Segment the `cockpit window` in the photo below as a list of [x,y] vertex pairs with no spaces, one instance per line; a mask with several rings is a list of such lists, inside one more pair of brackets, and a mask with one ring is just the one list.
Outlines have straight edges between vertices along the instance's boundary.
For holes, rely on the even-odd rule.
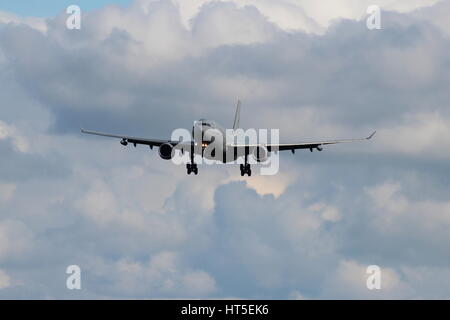
[[205,119],[201,119],[197,122],[203,126],[208,127],[213,127],[213,122],[211,121],[209,121]]

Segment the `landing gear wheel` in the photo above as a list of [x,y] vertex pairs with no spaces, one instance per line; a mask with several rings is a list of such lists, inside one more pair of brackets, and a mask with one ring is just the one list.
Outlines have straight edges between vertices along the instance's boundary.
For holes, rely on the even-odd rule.
[[195,173],[193,174],[198,175],[198,168],[196,164],[187,164],[187,174],[190,175],[191,173]]
[[248,164],[245,165],[241,164],[240,167],[241,172],[241,176],[245,176],[246,173],[250,178],[251,174],[252,174],[250,165]]

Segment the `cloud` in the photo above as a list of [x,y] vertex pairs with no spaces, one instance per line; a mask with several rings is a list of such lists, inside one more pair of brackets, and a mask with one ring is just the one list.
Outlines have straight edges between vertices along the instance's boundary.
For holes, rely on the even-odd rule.
[[140,294],[146,297],[182,297],[199,298],[206,297],[212,294],[216,291],[216,285],[214,279],[206,272],[199,270],[190,270],[180,269],[178,255],[172,252],[162,252],[152,257],[147,263],[142,263],[129,260],[119,260],[114,266],[113,270],[103,270],[103,272],[113,273],[117,280],[113,285],[113,290],[120,296],[124,294],[128,294],[134,296]]
[[0,140],[11,139],[12,139],[13,143],[13,146],[15,150],[21,153],[25,153],[27,152],[29,148],[29,144],[25,137],[22,136],[17,130],[17,129],[12,126],[7,125],[7,124],[2,121],[0,121]]
[[20,221],[14,220],[3,220],[0,224],[0,261],[4,262],[19,259],[23,259],[29,253],[32,248],[32,244],[33,234],[29,229],[27,225]]
[[15,25],[24,24],[29,26],[44,33],[47,31],[47,27],[45,19],[41,18],[31,17],[21,17],[14,14],[8,12],[0,11],[0,23],[13,24]]
[[16,185],[12,184],[0,184],[0,202],[6,202],[12,199],[16,190]]
[[10,287],[11,283],[11,279],[10,278],[4,271],[0,270],[0,290],[5,289],[9,287]]
[[329,298],[346,299],[398,299],[411,297],[412,291],[408,284],[402,280],[400,275],[395,270],[388,268],[381,269],[381,290],[369,290],[366,285],[366,282],[369,275],[366,271],[368,266],[360,264],[354,261],[347,261],[345,260],[340,262],[338,267],[335,273],[331,274],[327,281],[330,282],[325,286],[331,290],[325,289],[325,296]]
[[[367,189],[367,193],[374,204],[376,212],[373,216],[372,224],[379,230],[383,230],[384,236],[400,237],[406,240],[406,235],[414,229],[416,238],[423,237],[420,241],[422,245],[427,245],[437,250],[441,250],[435,245],[441,246],[448,242],[446,230],[450,224],[450,202],[446,201],[438,201],[429,199],[425,200],[418,200],[410,199],[402,193],[402,187],[399,183],[386,182],[384,184]],[[407,252],[404,253],[411,254]]]
[[[310,281],[319,280],[319,274],[332,266],[329,261],[333,255],[334,245],[329,235],[326,231],[328,219],[323,219],[317,208],[311,209],[300,201],[292,202],[283,195],[277,200],[271,195],[261,197],[254,191],[245,187],[243,182],[235,182],[218,188],[216,195],[215,224],[218,231],[212,252],[217,252],[214,256],[213,263],[209,262],[216,272],[227,279],[222,279],[221,283],[226,284],[226,293],[230,295],[236,290],[251,291],[253,298],[259,298],[270,297],[270,290],[287,286],[305,285]],[[232,273],[222,271],[227,269],[236,270]],[[303,260],[299,257],[309,257]]]
[[[399,123],[390,128],[387,128],[381,132],[377,138],[380,140],[385,152],[396,153],[419,157],[432,157],[438,159],[447,159],[449,155],[447,152],[450,141],[448,140],[449,134],[449,127],[448,120],[445,116],[441,116],[438,111],[433,113],[417,114],[408,115]],[[377,148],[379,152],[384,152]]]
[[450,24],[445,16],[448,9],[450,5],[447,1],[442,1],[437,4],[429,7],[422,10],[418,10],[412,14],[416,15],[415,16],[428,22],[436,26],[442,30],[442,31],[448,35],[450,34]]
[[23,137],[12,127],[6,126],[0,122],[0,151],[2,155],[0,171],[1,182],[7,182],[10,184],[19,180],[32,180],[44,176],[47,178],[60,178],[65,176],[69,170],[64,164],[59,161],[61,158],[54,154],[50,153],[43,155],[32,151],[27,139]]
[[250,180],[245,177],[241,177],[236,174],[229,178],[226,182],[237,181],[245,181],[248,187],[252,188],[260,195],[267,195],[272,194],[277,198],[281,196],[289,185],[298,178],[294,175],[289,175],[285,173],[280,173],[274,176],[262,176],[264,175],[256,176]]
[[[350,0],[336,1],[329,0],[318,2],[311,0],[288,0],[276,1],[246,0],[244,1],[219,1],[223,3],[233,3],[241,8],[247,6],[255,7],[270,21],[285,31],[300,31],[317,34],[323,34],[330,25],[335,21],[341,19],[345,19],[358,20],[366,17],[367,8],[374,3],[368,0],[355,2]],[[376,3],[383,9],[389,11],[395,11],[404,13],[413,11],[422,8],[426,8],[443,1],[439,0],[417,0],[413,1],[399,0],[383,0]],[[205,5],[216,2],[217,1],[206,0],[184,1],[176,0],[175,2],[180,9],[180,14],[185,25],[189,27],[189,22],[192,21]],[[137,3],[144,5],[150,1],[145,0]]]
[[277,29],[269,23],[259,12],[255,7],[246,7],[239,9],[233,4],[228,4],[212,3],[208,5],[205,5],[196,17],[192,28],[192,32],[195,38],[202,47],[217,47],[222,45],[264,43],[273,38]]

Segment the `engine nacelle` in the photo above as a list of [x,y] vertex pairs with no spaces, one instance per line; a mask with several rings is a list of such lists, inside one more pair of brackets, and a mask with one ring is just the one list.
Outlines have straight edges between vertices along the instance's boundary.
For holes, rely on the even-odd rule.
[[259,146],[253,149],[253,153],[252,155],[254,159],[258,162],[264,162],[268,159],[269,155],[268,149],[264,146]]
[[167,160],[171,160],[173,157],[175,153],[174,150],[174,146],[169,143],[164,143],[166,144],[162,144],[159,148],[159,154],[162,159]]

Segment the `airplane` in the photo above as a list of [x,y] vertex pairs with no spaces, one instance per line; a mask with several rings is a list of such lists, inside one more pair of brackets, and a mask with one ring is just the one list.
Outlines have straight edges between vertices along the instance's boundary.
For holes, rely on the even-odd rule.
[[[241,176],[252,176],[251,166],[248,162],[249,155],[252,155],[256,162],[263,162],[267,160],[271,152],[285,151],[289,150],[293,153],[299,149],[309,149],[312,153],[314,150],[323,151],[323,146],[335,144],[370,140],[375,135],[376,131],[366,138],[358,139],[335,140],[321,141],[287,144],[281,144],[243,143],[239,144],[235,142],[236,140],[234,134],[240,130],[240,119],[241,101],[239,100],[237,104],[232,130],[226,130],[214,121],[203,119],[194,122],[192,129],[192,137],[191,141],[180,141],[143,138],[99,132],[81,129],[82,133],[94,135],[121,139],[120,143],[124,146],[131,144],[135,146],[140,145],[146,145],[153,149],[153,147],[158,147],[160,157],[165,160],[169,160],[173,159],[176,150],[180,150],[182,154],[188,151],[190,160],[186,165],[188,176],[192,173],[198,176],[198,167],[194,160],[195,155],[199,155],[203,158],[213,160],[218,160],[223,163],[235,161],[239,158],[244,157],[244,163],[240,165]],[[208,152],[204,151],[214,143],[213,151]]]

